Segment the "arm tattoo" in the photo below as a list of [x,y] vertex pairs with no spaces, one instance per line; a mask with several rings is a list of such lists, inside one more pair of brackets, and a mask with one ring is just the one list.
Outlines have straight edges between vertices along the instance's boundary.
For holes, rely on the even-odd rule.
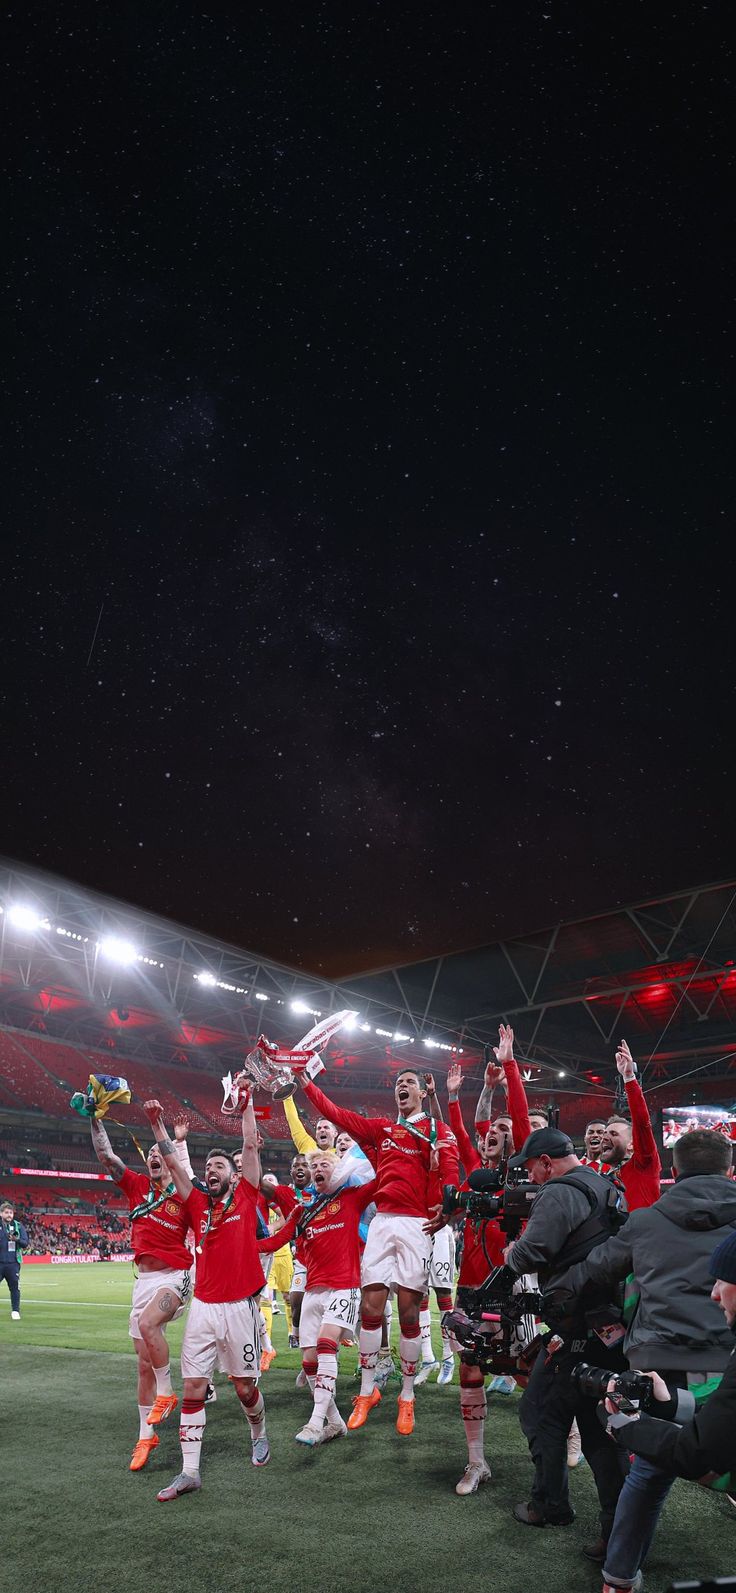
[[158,1147],[162,1154],[165,1158],[174,1154],[175,1152],[175,1146],[169,1138],[164,1138],[157,1141]]
[[490,1119],[492,1115],[493,1088],[484,1085],[480,1095],[476,1109],[475,1118],[476,1121],[484,1121]]
[[105,1129],[97,1119],[90,1119],[91,1136],[97,1157],[101,1164],[106,1167],[115,1181],[120,1181],[125,1171],[124,1165],[114,1152]]
[[93,1142],[98,1155],[103,1154],[109,1156],[113,1154],[111,1145],[107,1132],[101,1123],[92,1118],[90,1125]]

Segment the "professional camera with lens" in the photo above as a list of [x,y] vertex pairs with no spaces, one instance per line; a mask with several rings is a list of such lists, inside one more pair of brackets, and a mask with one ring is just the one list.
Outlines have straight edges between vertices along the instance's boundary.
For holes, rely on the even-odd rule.
[[495,1221],[510,1240],[518,1236],[541,1189],[525,1179],[523,1167],[514,1167],[503,1161],[498,1168],[478,1168],[469,1176],[469,1189],[463,1192],[450,1185],[444,1186],[442,1209],[446,1217],[462,1210],[474,1226],[480,1229],[480,1241],[490,1271],[480,1287],[458,1287],[455,1309],[443,1315],[443,1327],[455,1337],[461,1347],[461,1359],[467,1364],[478,1365],[484,1372],[507,1373],[517,1370],[521,1349],[529,1335],[521,1336],[522,1318],[537,1316],[542,1298],[537,1291],[520,1292],[517,1276],[506,1266],[494,1266],[485,1244],[484,1227],[490,1221]]
[[465,1363],[479,1366],[484,1372],[509,1373],[516,1371],[523,1342],[520,1330],[524,1316],[535,1317],[542,1301],[539,1291],[518,1291],[518,1280],[510,1268],[502,1265],[494,1268],[479,1287],[458,1287],[455,1309],[444,1314],[442,1320],[443,1330],[453,1335],[460,1346],[461,1359]]
[[[591,1365],[585,1362],[579,1362],[572,1368],[571,1377],[574,1385],[581,1394],[599,1401],[608,1398],[617,1409],[627,1414],[650,1409],[654,1404],[652,1380],[643,1374],[630,1370],[616,1372]],[[613,1385],[609,1391],[609,1384]]]
[[468,1191],[461,1191],[451,1184],[443,1187],[442,1215],[451,1216],[462,1210],[473,1224],[478,1225],[495,1219],[510,1239],[517,1238],[524,1223],[528,1218],[534,1201],[541,1189],[524,1178],[523,1169],[502,1164],[500,1168],[478,1168],[470,1175]]

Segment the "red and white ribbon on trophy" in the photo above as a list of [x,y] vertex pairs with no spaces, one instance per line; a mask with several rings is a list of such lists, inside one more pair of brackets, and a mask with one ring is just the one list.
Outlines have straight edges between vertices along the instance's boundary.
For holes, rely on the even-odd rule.
[[293,1048],[285,1048],[268,1040],[265,1035],[260,1035],[253,1051],[247,1056],[242,1070],[234,1077],[229,1073],[223,1077],[224,1102],[221,1110],[226,1115],[233,1115],[245,1110],[254,1087],[265,1088],[275,1099],[282,1099],[292,1094],[295,1087],[295,1074],[305,1072],[312,1078],[325,1069],[318,1053],[347,1021],[358,1015],[351,1009],[344,1009],[316,1023]]

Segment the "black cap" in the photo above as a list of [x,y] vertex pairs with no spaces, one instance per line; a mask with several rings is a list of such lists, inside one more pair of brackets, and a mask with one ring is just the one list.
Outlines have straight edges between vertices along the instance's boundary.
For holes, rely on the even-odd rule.
[[575,1154],[574,1144],[563,1131],[550,1126],[532,1131],[519,1153],[519,1157],[524,1161],[546,1155],[553,1159],[562,1159]]
[[710,1263],[711,1276],[724,1282],[731,1283],[736,1283],[736,1231],[720,1242],[713,1253]]

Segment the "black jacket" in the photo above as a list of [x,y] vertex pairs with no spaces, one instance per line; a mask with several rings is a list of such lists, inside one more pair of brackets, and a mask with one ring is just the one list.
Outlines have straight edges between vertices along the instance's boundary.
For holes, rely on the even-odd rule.
[[24,1225],[16,1219],[18,1234],[18,1238],[14,1237],[16,1232],[10,1233],[8,1226],[4,1220],[0,1217],[0,1266],[12,1265],[21,1261],[21,1251],[28,1248],[29,1242],[28,1234]]
[[636,1421],[627,1423],[616,1431],[616,1441],[625,1449],[643,1457],[667,1472],[689,1479],[699,1479],[736,1470],[736,1346],[734,1346],[719,1387],[697,1407],[692,1393],[686,1390],[678,1390],[675,1419],[670,1422],[645,1413]]
[[553,1290],[558,1274],[567,1270],[575,1255],[585,1255],[595,1246],[600,1246],[601,1238],[614,1230],[612,1200],[616,1199],[611,1183],[587,1166],[577,1165],[570,1173],[551,1179],[541,1187],[523,1232],[514,1244],[508,1258],[508,1264],[516,1274],[538,1273],[541,1283]]
[[558,1286],[575,1294],[588,1282],[610,1289],[632,1272],[640,1298],[627,1332],[623,1349],[630,1364],[638,1370],[719,1372],[728,1364],[733,1340],[720,1308],[711,1299],[710,1260],[718,1243],[736,1229],[736,1182],[720,1175],[702,1175],[680,1179],[651,1207],[634,1210],[620,1234],[597,1247],[558,1281]]

